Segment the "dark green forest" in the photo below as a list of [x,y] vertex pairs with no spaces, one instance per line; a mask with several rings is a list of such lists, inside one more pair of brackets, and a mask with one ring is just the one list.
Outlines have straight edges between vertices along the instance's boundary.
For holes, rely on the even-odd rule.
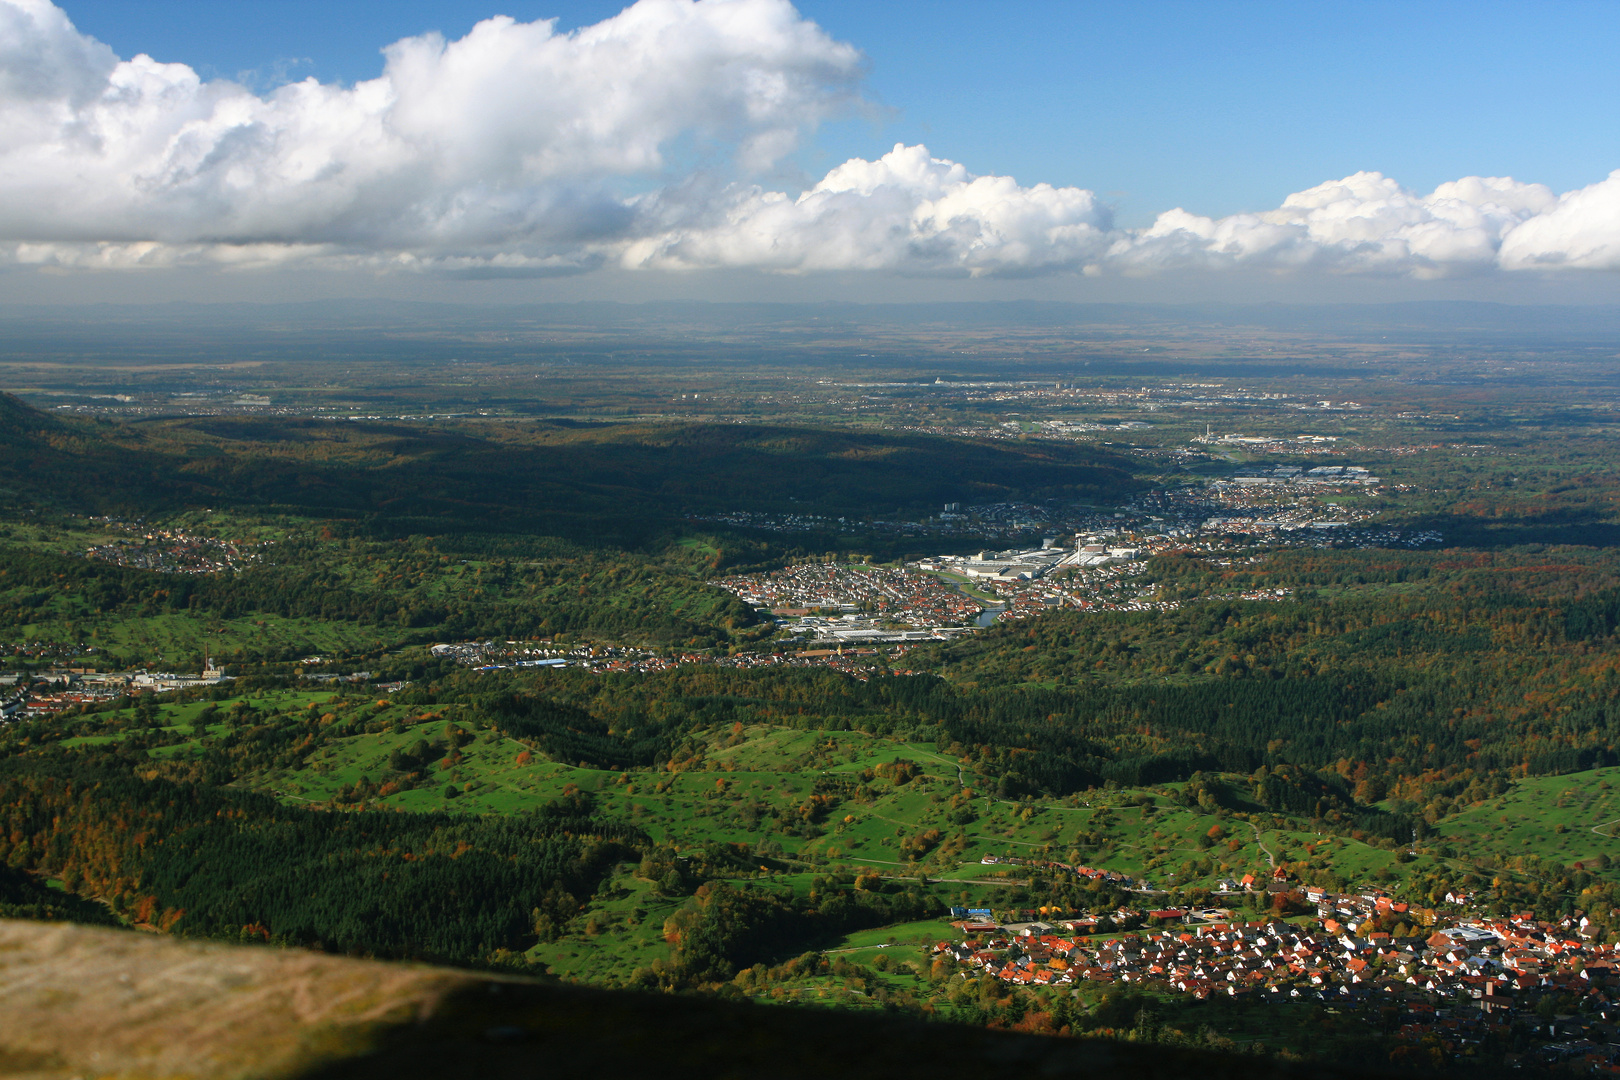
[[1132,461],[1101,448],[750,425],[630,425],[564,421],[516,421],[442,426],[216,417],[124,423],[58,420],[0,394],[0,445],[8,450],[0,469],[0,496],[105,513],[146,514],[202,505],[341,520],[363,535],[457,534],[560,537],[596,545],[638,545],[677,529],[688,514],[714,510],[795,511],[828,515],[913,512],[951,501],[1064,498],[1112,502],[1144,486]]

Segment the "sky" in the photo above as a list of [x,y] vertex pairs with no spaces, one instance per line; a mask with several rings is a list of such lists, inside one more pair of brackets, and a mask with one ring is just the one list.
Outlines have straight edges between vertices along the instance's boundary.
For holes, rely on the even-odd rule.
[[1384,300],[1404,297],[1620,303],[1620,168],[1620,3],[1554,0],[1544,3],[988,3],[820,0],[642,0],[637,4],[477,0],[260,0],[256,3],[0,0],[0,300],[280,298],[337,294],[540,300],[586,298]]

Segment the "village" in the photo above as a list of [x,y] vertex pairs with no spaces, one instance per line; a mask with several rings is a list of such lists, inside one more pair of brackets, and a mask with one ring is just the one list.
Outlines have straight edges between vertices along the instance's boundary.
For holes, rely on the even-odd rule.
[[85,557],[124,567],[170,573],[209,574],[232,572],[261,561],[267,544],[243,544],[175,529],[149,529],[142,525],[108,518],[99,519],[91,518],[92,522],[129,534],[130,538],[89,547],[84,553]]
[[[1460,1056],[1487,1036],[1518,1032],[1532,1043],[1523,1061],[1569,1062],[1581,1073],[1620,1073],[1620,944],[1603,942],[1588,919],[1577,913],[1553,923],[1524,914],[1500,919],[1469,910],[1472,898],[1463,892],[1448,893],[1446,911],[1413,907],[1376,890],[1343,895],[1250,878],[1228,886],[1270,900],[1276,912],[1314,907],[1314,913],[1243,920],[1226,908],[1130,910],[1067,918],[1038,911],[993,914],[987,909],[952,909],[960,940],[939,942],[933,950],[958,964],[963,979],[986,974],[1013,986],[1061,986],[1082,983],[1115,984],[1206,999],[1216,995],[1262,1002],[1313,1000],[1389,1028],[1390,1010],[1398,1010],[1395,1038]],[[1082,867],[1059,867],[1085,878],[1102,872]],[[1146,924],[1153,928],[1116,933],[1107,930]]]

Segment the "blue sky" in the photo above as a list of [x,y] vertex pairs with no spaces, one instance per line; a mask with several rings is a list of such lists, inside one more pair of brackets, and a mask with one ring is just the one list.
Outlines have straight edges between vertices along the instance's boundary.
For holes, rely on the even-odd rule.
[[[830,124],[803,159],[808,168],[883,152],[895,141],[917,142],[976,171],[1095,189],[1120,206],[1123,224],[1142,224],[1175,205],[1209,216],[1273,207],[1288,193],[1361,170],[1378,170],[1419,191],[1464,175],[1508,175],[1563,191],[1599,181],[1620,165],[1620,4],[1609,0],[1525,2],[1136,2],[1128,3],[802,0],[798,10],[867,54],[870,94],[890,115]],[[380,74],[382,45],[429,29],[459,38],[480,18],[504,13],[524,21],[554,17],[567,30],[611,17],[623,3],[546,0],[259,0],[251,4],[198,0],[69,0],[64,6],[77,25],[127,57],[139,52],[189,64],[207,77],[250,75],[262,88],[285,75],[351,82]]]
[[[149,292],[168,281],[208,282],[221,267],[240,292],[300,277],[334,287],[498,295],[658,295],[884,295],[1309,298],[1316,296],[1620,300],[1620,144],[1620,1],[1276,3],[1272,2],[992,3],[825,0],[723,0],[747,19],[650,0],[664,21],[628,18],[621,3],[595,0],[259,0],[255,1],[0,0],[0,122],[40,141],[0,150],[0,274],[21,291]],[[451,45],[385,72],[384,46],[433,30]],[[587,36],[552,38],[517,25],[474,41],[473,24],[498,14]],[[385,74],[399,109],[346,91]],[[615,61],[585,40],[605,24],[629,43]],[[310,76],[324,89],[293,101],[275,89]],[[143,53],[190,71],[115,64]],[[760,84],[786,88],[756,116]],[[52,104],[31,89],[49,66]]]

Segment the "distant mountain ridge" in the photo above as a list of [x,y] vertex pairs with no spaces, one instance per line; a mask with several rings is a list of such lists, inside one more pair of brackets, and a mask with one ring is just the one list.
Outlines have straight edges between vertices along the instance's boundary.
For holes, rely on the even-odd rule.
[[353,327],[379,323],[420,327],[474,323],[489,329],[520,324],[630,328],[686,324],[717,327],[818,322],[836,325],[1055,326],[1059,325],[1249,327],[1327,332],[1363,332],[1372,330],[1593,332],[1620,330],[1620,305],[1520,305],[1472,301],[1424,301],[1354,304],[1232,304],[1084,303],[1049,301],[987,301],[920,303],[799,303],[682,301],[473,304],[377,299],[335,299],[284,303],[197,303],[54,305],[0,305],[0,324],[119,325],[175,325],[194,328],[296,327],[302,329]]

